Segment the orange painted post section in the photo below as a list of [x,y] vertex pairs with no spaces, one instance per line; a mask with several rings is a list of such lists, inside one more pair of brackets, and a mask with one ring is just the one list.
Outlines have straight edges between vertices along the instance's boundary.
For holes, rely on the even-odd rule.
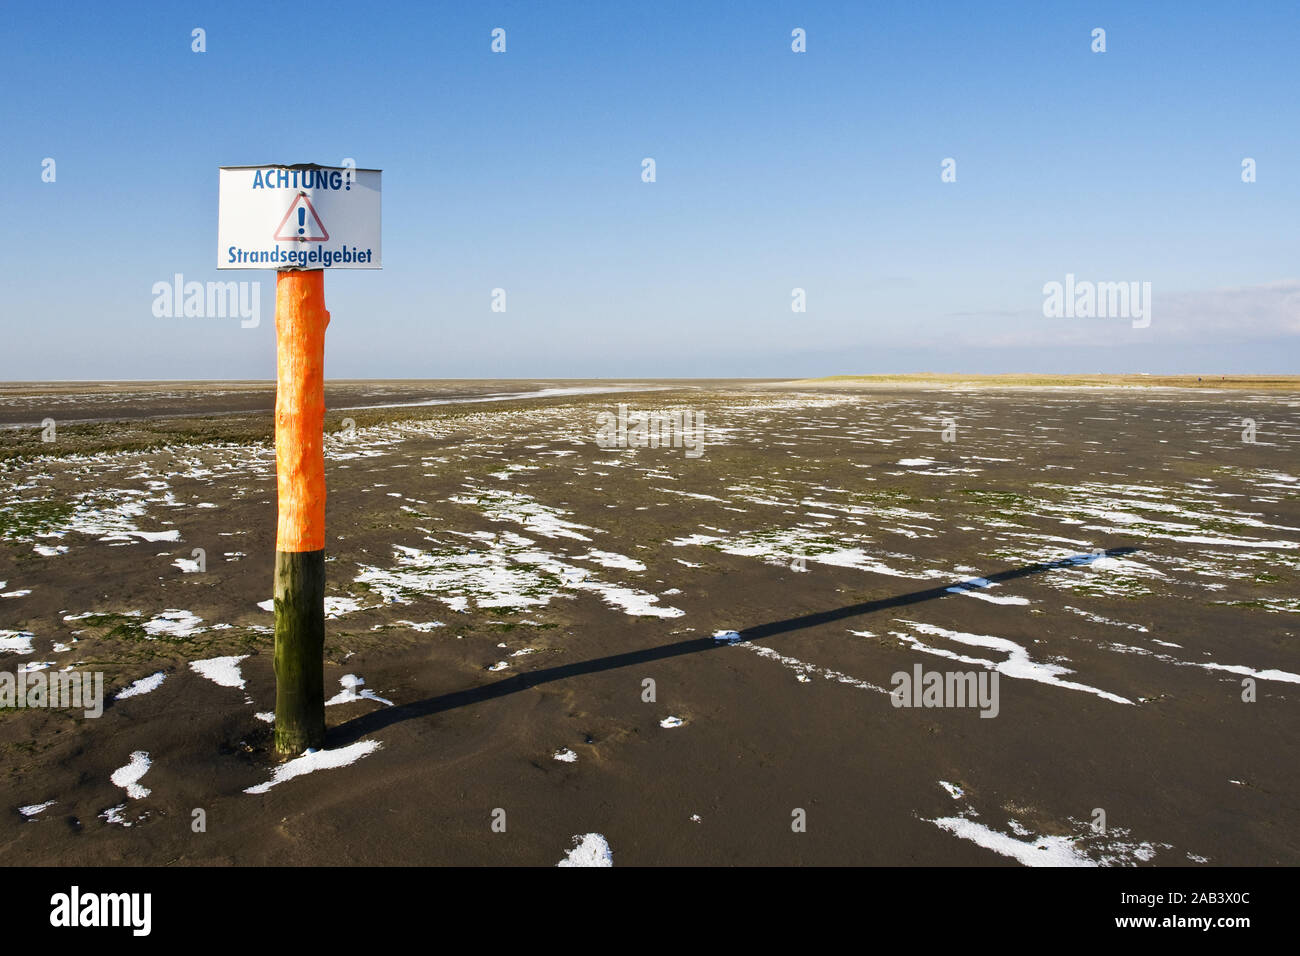
[[275,418],[278,506],[277,541],[274,579],[276,704],[275,715],[275,750],[288,757],[323,746],[325,731],[323,671],[325,563],[325,486],[323,449],[324,395],[324,339],[330,316],[324,305],[323,271],[278,271],[276,288],[277,382]]
[[324,393],[324,337],[330,318],[324,302],[323,271],[277,271],[276,298],[277,359],[278,368],[275,422],[278,503],[277,552],[310,552],[324,549],[325,484],[323,451]]

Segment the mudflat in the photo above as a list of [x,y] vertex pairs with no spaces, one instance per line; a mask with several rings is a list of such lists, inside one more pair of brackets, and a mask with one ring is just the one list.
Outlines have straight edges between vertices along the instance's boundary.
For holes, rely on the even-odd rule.
[[[880,389],[823,382],[335,383],[327,398],[327,748],[283,764],[270,753],[274,684],[270,610],[276,509],[267,383],[1,388],[0,468],[0,670],[18,676],[103,673],[105,708],[98,718],[70,708],[5,706],[0,712],[5,804],[0,841],[10,861],[55,864],[557,864],[573,850],[635,864],[1294,865],[1300,862],[1300,641],[1300,396],[1268,383],[1095,387],[1128,383],[895,381]],[[971,672],[997,693],[985,706],[929,706],[922,695],[894,696],[901,676]],[[695,429],[680,441],[639,448],[619,404]],[[37,422],[54,417],[56,439],[42,442]]]

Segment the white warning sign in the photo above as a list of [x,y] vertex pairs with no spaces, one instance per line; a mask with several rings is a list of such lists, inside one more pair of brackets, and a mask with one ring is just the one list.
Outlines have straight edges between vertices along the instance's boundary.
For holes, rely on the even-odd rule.
[[219,176],[218,269],[381,269],[381,170],[301,164],[289,166],[220,167]]

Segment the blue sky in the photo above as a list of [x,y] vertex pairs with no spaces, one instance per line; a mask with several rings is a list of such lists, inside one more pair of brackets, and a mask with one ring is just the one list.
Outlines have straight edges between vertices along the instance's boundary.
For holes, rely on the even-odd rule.
[[[1300,10],[1295,4],[1083,3],[580,3],[348,4],[8,4],[0,48],[0,213],[1,379],[273,378],[273,272],[215,270],[218,166],[313,161],[384,169],[384,271],[327,274],[329,377],[795,376],[888,371],[1295,372],[1300,354],[1300,86],[1295,82]],[[1121,319],[1045,319],[1042,285],[1065,278],[1152,283],[1152,326],[1137,330]],[[155,318],[151,287],[178,272],[191,281],[260,280],[263,323],[248,330],[236,318]],[[507,53],[490,52],[492,28],[507,30]],[[1242,158],[1256,159],[1258,182],[1241,182]],[[807,53],[790,51],[793,28],[807,30]],[[790,311],[792,288],[806,289],[807,312]],[[507,312],[490,311],[492,289],[507,290]],[[206,29],[207,52],[191,52],[192,28]],[[641,182],[642,158],[656,159],[657,182]],[[957,160],[957,182],[939,181],[944,158]],[[1106,29],[1106,53],[1091,52],[1093,28]],[[57,181],[41,182],[43,158],[56,159]]]

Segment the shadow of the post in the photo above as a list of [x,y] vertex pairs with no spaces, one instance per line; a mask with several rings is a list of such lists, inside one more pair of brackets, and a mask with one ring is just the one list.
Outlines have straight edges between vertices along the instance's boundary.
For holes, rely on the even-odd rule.
[[[342,746],[397,723],[499,698],[544,684],[635,665],[642,665],[728,646],[729,641],[707,636],[583,661],[543,668],[479,686],[378,710],[353,719],[327,731],[328,746]],[[997,583],[1010,581],[1065,567],[1083,566],[1105,557],[1118,557],[1139,551],[1137,547],[1117,547],[1049,562],[1028,565],[991,574],[981,578],[969,578],[922,590],[753,626],[740,631],[740,640],[754,641],[879,611],[909,606]]]

